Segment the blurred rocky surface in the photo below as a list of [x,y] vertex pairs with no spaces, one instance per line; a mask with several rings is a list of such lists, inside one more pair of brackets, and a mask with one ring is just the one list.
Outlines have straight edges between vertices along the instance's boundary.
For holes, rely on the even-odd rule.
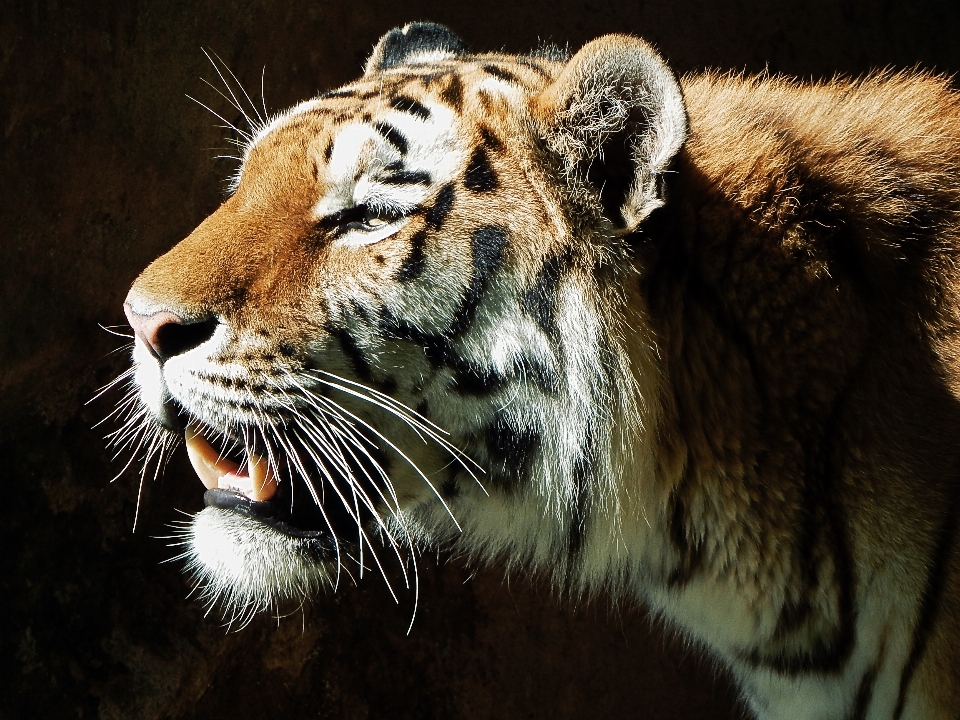
[[457,561],[422,559],[417,619],[408,634],[412,592],[395,604],[380,581],[370,578],[281,620],[260,618],[241,632],[227,632],[189,593],[165,539],[171,522],[202,505],[198,482],[178,455],[158,481],[129,471],[110,484],[123,463],[111,462],[96,425],[122,394],[86,404],[98,389],[126,367],[125,340],[98,328],[122,324],[121,301],[142,266],[185,235],[219,204],[233,162],[216,158],[227,146],[217,120],[185,96],[192,95],[225,115],[230,106],[200,79],[220,85],[201,48],[217,53],[258,99],[262,80],[268,109],[275,110],[355,77],[378,35],[413,18],[449,24],[477,49],[529,50],[543,41],[574,47],[612,30],[639,34],[656,43],[680,72],[710,67],[822,77],[886,66],[960,69],[960,7],[954,1],[905,3],[824,0],[781,4],[762,0],[711,0],[475,3],[267,0],[207,4],[182,0],[5,1],[0,8],[0,452],[4,497],[0,527],[1,660],[0,718],[390,718],[727,718],[739,716],[727,682],[697,650],[668,640],[634,608],[611,611],[604,600],[570,609],[547,589],[489,568],[473,576]]

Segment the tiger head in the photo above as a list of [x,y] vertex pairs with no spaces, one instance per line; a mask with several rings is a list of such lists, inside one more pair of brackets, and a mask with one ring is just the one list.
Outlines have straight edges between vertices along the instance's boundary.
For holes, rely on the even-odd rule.
[[643,436],[656,428],[657,365],[635,281],[636,248],[644,220],[663,202],[663,175],[686,138],[687,124],[681,91],[672,72],[646,43],[630,36],[608,36],[591,42],[570,59],[551,51],[527,56],[470,53],[458,37],[436,25],[416,22],[381,38],[359,80],[299,105],[253,128],[228,199],[188,237],[149,266],[135,282],[123,306],[135,333],[134,376],[141,409],[128,432],[149,448],[171,448],[181,437],[205,489],[205,508],[183,528],[188,564],[211,598],[240,614],[263,610],[390,561],[404,563],[418,543],[450,543],[476,556],[506,558],[586,580],[606,574],[616,515],[637,491],[627,486],[641,473]]

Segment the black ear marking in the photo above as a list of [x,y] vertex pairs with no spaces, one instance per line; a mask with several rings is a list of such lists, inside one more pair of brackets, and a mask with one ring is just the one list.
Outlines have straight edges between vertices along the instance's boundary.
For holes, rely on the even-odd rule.
[[427,22],[413,22],[403,27],[392,29],[379,40],[365,67],[365,75],[404,65],[438,59],[444,56],[454,57],[468,53],[468,48],[462,40],[445,26]]
[[654,210],[664,204],[663,178],[686,139],[688,131],[686,108],[681,88],[674,73],[654,49],[639,38],[623,35],[608,35],[588,43],[567,64],[555,80],[530,102],[546,144],[564,160],[568,181],[575,183],[585,182],[596,191],[604,212],[616,234],[630,234]]
[[610,135],[602,145],[601,152],[590,161],[586,176],[587,181],[596,188],[606,216],[618,227],[623,227],[626,222],[623,212],[623,208],[628,199],[635,175],[630,145],[630,135],[627,129],[623,129]]

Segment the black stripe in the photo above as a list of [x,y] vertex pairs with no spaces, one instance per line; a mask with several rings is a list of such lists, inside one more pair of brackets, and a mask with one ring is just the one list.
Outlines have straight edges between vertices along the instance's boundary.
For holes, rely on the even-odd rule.
[[669,535],[679,558],[677,564],[667,579],[667,585],[671,588],[680,588],[690,581],[693,577],[702,567],[704,550],[702,538],[691,538],[686,519],[686,506],[680,495],[680,489],[687,483],[681,480],[681,485],[673,491],[670,500]]
[[482,68],[485,72],[507,82],[516,84],[520,83],[519,78],[511,72],[507,70],[491,64],[485,64]]
[[[844,439],[839,429],[842,411],[853,385],[852,381],[839,394],[827,423],[822,427],[818,438],[802,440],[802,445],[808,449],[803,491],[800,504],[804,514],[797,526],[794,553],[798,559],[801,600],[784,603],[773,637],[785,645],[804,631],[814,611],[812,598],[832,588],[836,598],[838,619],[832,635],[820,634],[804,648],[787,653],[782,651],[767,652],[756,649],[743,656],[744,661],[756,666],[765,666],[781,674],[834,674],[842,672],[854,651],[857,613],[854,601],[855,574],[848,541],[846,517],[835,492],[842,475],[840,451]],[[826,560],[832,561],[831,577],[823,577]],[[859,376],[859,366],[851,376]]]
[[939,613],[947,575],[947,566],[955,543],[957,528],[957,514],[960,509],[960,492],[953,488],[953,494],[948,503],[945,519],[938,532],[923,594],[920,603],[920,616],[914,629],[911,650],[901,675],[897,704],[893,716],[894,720],[900,720],[905,707],[909,687],[918,666],[925,653],[930,634]]
[[555,395],[560,389],[560,378],[556,373],[537,360],[524,356],[515,359],[508,373],[503,375],[494,369],[477,365],[458,356],[451,346],[446,352],[444,364],[453,371],[453,383],[450,389],[461,394],[477,396],[492,394],[515,382],[531,382],[545,395]]
[[494,369],[481,366],[461,359],[453,365],[453,377],[450,389],[462,395],[482,396],[491,394],[505,387],[510,379],[498,373]]
[[358,96],[358,89],[339,89],[324,92],[319,95],[319,99],[341,98],[354,97]]
[[493,422],[485,430],[485,443],[490,458],[488,463],[491,481],[495,487],[508,492],[515,490],[529,475],[530,466],[540,446],[541,438],[538,432],[529,427],[517,428],[512,427],[503,413],[499,412]]
[[572,250],[568,250],[561,254],[552,254],[545,259],[532,285],[521,293],[520,302],[522,309],[529,314],[548,337],[556,339],[557,329],[555,322],[556,306],[556,291],[563,274],[571,260]]
[[400,132],[400,131],[391,125],[382,121],[378,121],[372,125],[375,130],[398,150],[402,154],[408,153],[408,141]]
[[452,370],[452,380],[449,390],[465,395],[481,396],[489,394],[503,388],[512,378],[501,375],[494,370],[471,363],[457,354],[449,338],[439,334],[424,332],[408,321],[395,318],[387,311],[383,311],[380,326],[381,333],[386,339],[407,341],[423,348],[425,356],[435,369],[446,367]]
[[518,377],[533,381],[534,385],[545,395],[555,395],[561,391],[561,379],[556,371],[546,366],[540,361],[521,354],[514,362],[513,377]]
[[439,489],[441,496],[448,501],[455,498],[460,494],[460,490],[458,478],[455,472],[451,472],[443,481]]
[[[799,583],[802,599],[798,602],[784,603],[774,636],[783,641],[802,629],[813,612],[813,599],[827,588],[835,588],[838,617],[838,624],[832,638],[820,638],[816,645],[791,657],[778,657],[775,662],[794,672],[838,673],[843,669],[854,649],[857,610],[854,601],[855,570],[849,545],[846,515],[837,493],[843,476],[843,415],[858,378],[862,375],[863,365],[863,360],[856,365],[834,400],[826,421],[799,439],[805,451],[800,521],[797,525],[795,552],[800,572]],[[823,577],[827,560],[832,561],[833,577]]]
[[397,281],[403,283],[411,282],[417,279],[423,274],[426,263],[426,257],[424,252],[424,248],[426,239],[426,231],[420,230],[413,235],[410,240],[410,252],[403,262],[396,276]]
[[381,335],[386,339],[410,342],[423,348],[425,356],[435,369],[459,361],[448,338],[439,334],[425,332],[408,321],[396,318],[387,310],[383,308],[379,326]]
[[492,273],[499,269],[502,262],[508,238],[507,230],[501,225],[488,224],[479,227],[471,233],[471,245],[473,262],[475,270],[474,285],[484,284]]
[[351,89],[340,89],[328,91],[320,94],[318,99],[327,99],[350,98],[363,101],[371,99],[380,95],[380,90],[362,90],[359,88]]
[[885,643],[882,643],[880,649],[879,656],[864,674],[859,684],[850,713],[848,715],[846,720],[865,720],[873,695],[874,688],[876,681],[881,661],[885,653]]
[[449,73],[448,71],[441,71],[437,72],[425,73],[418,78],[422,86],[426,89],[431,90],[441,79],[448,77]]
[[450,327],[446,333],[448,337],[453,338],[463,334],[472,324],[476,311],[482,299],[482,295],[491,276],[501,265],[509,234],[501,225],[482,225],[471,233],[471,244],[474,273],[469,287]]
[[589,458],[582,456],[577,458],[573,467],[574,495],[567,542],[567,551],[569,556],[575,556],[582,550],[586,527],[588,488],[591,474],[590,469],[594,463],[592,452],[588,452]]
[[344,354],[356,375],[360,380],[368,383],[373,381],[372,369],[369,362],[362,353],[355,339],[346,328],[336,326],[328,322],[325,327],[326,332],[338,341]]
[[480,129],[481,140],[484,146],[495,152],[499,152],[503,147],[502,141],[495,135],[491,129],[483,125]]
[[443,224],[452,207],[456,194],[455,186],[451,183],[443,187],[438,194],[433,204],[426,212],[424,217],[429,227],[434,230],[439,230]]
[[463,107],[463,93],[464,89],[463,84],[459,76],[451,73],[449,82],[445,88],[439,94],[440,99],[457,112],[462,112]]
[[412,114],[425,120],[431,118],[431,111],[425,106],[414,98],[404,95],[400,95],[391,99],[390,104],[394,109]]
[[431,178],[430,174],[424,171],[415,171],[401,170],[379,179],[383,184],[402,185],[418,184],[427,185],[431,183]]
[[550,74],[540,65],[528,59],[520,57],[516,61],[520,64],[534,71],[543,77],[550,78]]
[[470,190],[476,192],[488,192],[497,189],[499,183],[496,173],[490,163],[489,156],[484,148],[480,147],[475,149],[471,157],[464,175],[464,185]]

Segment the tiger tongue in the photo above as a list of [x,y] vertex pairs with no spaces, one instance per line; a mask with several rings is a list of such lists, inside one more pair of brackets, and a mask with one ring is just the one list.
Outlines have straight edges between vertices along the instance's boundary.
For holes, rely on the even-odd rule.
[[193,468],[207,489],[222,489],[233,490],[255,501],[266,501],[273,497],[277,488],[277,481],[274,473],[265,459],[249,453],[245,468],[222,456],[199,432],[195,426],[189,425],[185,432],[185,437],[188,455]]

